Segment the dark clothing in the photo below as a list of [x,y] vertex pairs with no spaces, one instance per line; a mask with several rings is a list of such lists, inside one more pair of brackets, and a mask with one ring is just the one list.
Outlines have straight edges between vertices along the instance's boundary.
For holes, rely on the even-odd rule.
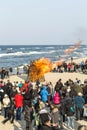
[[83,95],[87,95],[87,85],[83,87]]
[[26,121],[26,130],[33,130],[31,121]]
[[26,130],[33,130],[32,126],[33,114],[33,108],[31,107],[29,107],[29,102],[26,102],[24,109],[25,113],[25,117],[24,115],[26,123]]
[[[66,98],[65,110],[65,114],[66,112],[67,116],[73,116],[74,114],[74,105],[72,99],[72,97],[71,99],[68,95]],[[73,109],[73,110],[72,111],[72,109]]]
[[[15,118],[14,110],[15,110],[15,105],[13,101],[12,100],[9,108],[5,108],[5,117],[6,119],[3,122],[4,125],[6,122],[10,120],[11,123],[13,123],[14,120]],[[7,118],[6,117],[7,117]]]
[[42,125],[41,128],[41,130],[52,130],[52,128],[46,125]]
[[70,104],[68,104],[65,109],[66,109],[66,112],[67,116],[73,116],[74,115],[74,111],[73,111],[70,109],[74,107]]
[[76,119],[78,120],[82,120],[83,116],[83,108],[77,108],[76,106]]
[[85,100],[86,105],[87,103],[87,85],[83,87],[83,96]]

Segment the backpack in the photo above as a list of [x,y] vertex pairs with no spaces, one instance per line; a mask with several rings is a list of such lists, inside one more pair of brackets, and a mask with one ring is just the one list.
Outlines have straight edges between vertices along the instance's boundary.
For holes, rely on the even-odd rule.
[[69,111],[74,114],[75,112],[73,101],[69,99],[69,100],[66,101],[66,103],[65,107],[68,108]]

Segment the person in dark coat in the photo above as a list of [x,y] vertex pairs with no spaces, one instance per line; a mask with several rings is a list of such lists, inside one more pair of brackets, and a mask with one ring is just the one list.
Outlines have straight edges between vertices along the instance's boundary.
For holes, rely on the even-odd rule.
[[1,87],[0,90],[0,113],[1,115],[2,106],[4,95],[4,91]]
[[27,100],[25,105],[24,108],[25,115],[24,116],[26,123],[26,130],[33,130],[32,124],[33,116],[33,110],[31,101]]
[[43,115],[42,118],[43,116],[42,121],[42,125],[40,130],[52,130],[51,123],[49,118],[46,113],[42,114]]
[[85,100],[86,105],[87,103],[87,78],[84,82],[83,92],[83,96]]
[[74,106],[73,102],[71,100],[67,100],[67,104],[65,106],[65,111],[67,118],[67,125],[68,129],[72,129],[70,128],[74,129],[75,125],[74,127],[74,112],[75,114]]

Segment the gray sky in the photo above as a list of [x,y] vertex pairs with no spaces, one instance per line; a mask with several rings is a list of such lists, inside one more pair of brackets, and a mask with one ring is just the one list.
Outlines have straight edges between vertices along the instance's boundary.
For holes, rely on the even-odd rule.
[[23,44],[23,45],[27,44],[31,45],[38,44],[69,44],[74,43],[79,40],[82,40],[84,45],[85,44],[87,43],[87,0],[1,0],[0,3],[0,45],[5,45]]

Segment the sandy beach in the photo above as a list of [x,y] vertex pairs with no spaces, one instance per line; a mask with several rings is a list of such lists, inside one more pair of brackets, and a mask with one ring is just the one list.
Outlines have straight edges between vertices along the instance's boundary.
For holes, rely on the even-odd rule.
[[[55,83],[61,78],[63,83],[69,79],[72,79],[74,82],[76,78],[77,78],[83,82],[84,82],[85,79],[87,79],[87,75],[82,73],[77,72],[79,73],[74,72],[72,73],[65,72],[61,73],[55,72],[56,73],[52,72],[48,72],[50,73],[47,73],[43,76],[45,76],[45,80],[48,82],[51,81],[54,87],[55,85]],[[5,125],[2,124],[2,120],[5,118],[1,115],[0,116],[0,130],[25,130],[25,121],[23,120],[20,122],[14,121],[14,124],[10,124],[9,120]],[[20,82],[20,81],[24,82],[25,80],[22,78],[20,78],[24,76],[23,75],[21,76],[13,75],[11,76],[7,79],[4,79],[4,80],[6,83],[9,78],[10,81],[12,82],[16,81]],[[85,121],[81,121],[78,123],[82,124],[86,124],[86,122]],[[81,60],[78,60],[79,63],[82,59],[79,59]]]

